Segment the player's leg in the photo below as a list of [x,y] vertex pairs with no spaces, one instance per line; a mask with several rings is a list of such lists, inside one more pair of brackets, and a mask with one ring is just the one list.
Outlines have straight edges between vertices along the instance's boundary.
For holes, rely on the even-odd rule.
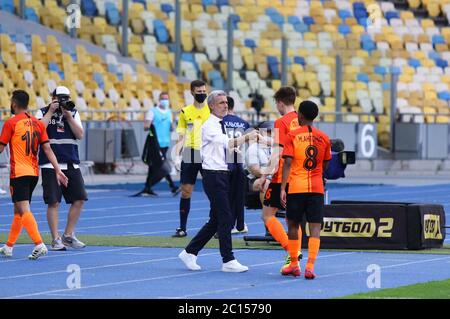
[[176,232],[172,237],[183,237],[187,236],[187,222],[190,210],[192,193],[195,185],[198,173],[201,168],[201,164],[191,163],[185,163],[184,160],[181,164],[181,171],[180,175],[181,187],[181,194],[179,207],[180,225]]
[[77,249],[84,248],[86,245],[75,237],[75,228],[78,221],[80,217],[84,204],[87,199],[87,194],[85,189],[84,180],[79,169],[74,169],[72,168],[67,171],[67,175],[69,179],[69,183],[67,187],[62,187],[62,192],[65,199],[66,203],[71,205],[69,210],[67,224],[64,233],[62,237],[62,243],[66,246]]
[[281,270],[282,275],[292,275],[296,277],[300,276],[301,272],[299,264],[299,252],[301,249],[301,242],[302,238],[299,233],[299,229],[301,229],[300,224],[302,220],[304,212],[304,204],[300,195],[298,194],[288,194],[287,197],[286,213],[286,217],[288,228],[288,253],[289,257],[288,259],[289,263],[285,262],[285,264]]
[[13,247],[20,235],[22,228],[23,228],[21,215],[15,211],[14,215],[10,230],[6,244],[0,248],[0,254],[1,254],[7,257],[12,257]]
[[298,251],[300,250],[301,241],[299,240],[298,235],[299,223],[295,220],[289,219],[287,220],[288,226],[288,251],[290,258],[290,265],[284,265],[281,271],[281,275],[291,275],[295,277],[300,276],[301,272],[299,265],[298,255]]
[[[42,176],[43,198],[46,205],[47,203],[47,221],[51,232],[52,238],[51,249],[58,251],[67,250],[63,244],[58,230],[59,220],[59,208],[62,196],[61,188],[58,184],[56,180],[56,175],[53,169],[49,168],[42,168],[41,171]],[[68,173],[65,169],[64,174]]]
[[280,199],[280,190],[281,184],[273,184],[271,183],[268,188],[266,192],[263,207],[262,214],[262,218],[267,228],[274,239],[286,250],[288,245],[288,237],[286,232],[282,224],[276,216],[276,213],[281,206]]
[[314,267],[317,256],[319,252],[320,246],[320,237],[321,227],[323,219],[324,199],[323,194],[311,194],[308,201],[307,214],[307,220],[309,224],[310,235],[308,243],[308,257],[307,264],[305,270],[305,279],[314,279],[316,276],[314,272]]

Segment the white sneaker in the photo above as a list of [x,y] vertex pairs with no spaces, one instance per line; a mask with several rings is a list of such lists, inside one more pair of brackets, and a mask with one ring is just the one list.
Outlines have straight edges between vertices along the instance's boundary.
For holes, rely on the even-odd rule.
[[238,232],[242,234],[244,233],[248,233],[248,228],[246,224],[244,224],[244,229]]
[[1,188],[0,189],[0,195],[4,195],[7,194],[7,191],[6,191]]
[[240,233],[235,226],[231,231],[231,234],[239,234]]
[[235,259],[223,264],[222,269],[223,272],[245,272],[249,270],[249,268],[248,267],[241,264]]
[[54,239],[51,244],[51,250],[56,251],[65,251],[67,250],[60,237]]
[[48,250],[44,243],[42,243],[40,244],[35,246],[35,247],[32,252],[28,257],[31,260],[35,260],[42,256],[47,254]]
[[6,257],[12,257],[13,249],[13,247],[10,247],[5,244],[6,245],[3,245],[0,249],[0,254],[4,255]]
[[178,256],[183,262],[186,266],[187,268],[194,271],[201,270],[201,267],[196,263],[197,258],[198,257],[193,254],[190,254],[185,251],[187,250],[183,250]]

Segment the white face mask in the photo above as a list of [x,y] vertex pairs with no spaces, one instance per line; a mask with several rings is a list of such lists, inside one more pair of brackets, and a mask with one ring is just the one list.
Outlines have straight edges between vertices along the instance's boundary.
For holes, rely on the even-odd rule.
[[165,109],[168,109],[170,105],[170,104],[169,100],[161,100],[160,102],[160,106]]

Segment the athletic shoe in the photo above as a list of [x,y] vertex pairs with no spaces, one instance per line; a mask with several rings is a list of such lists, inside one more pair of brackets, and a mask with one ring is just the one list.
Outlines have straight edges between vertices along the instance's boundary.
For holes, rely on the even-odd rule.
[[177,256],[181,259],[188,269],[195,271],[201,270],[201,268],[197,263],[197,257],[196,255],[187,253],[186,250],[184,250]]
[[5,244],[6,245],[3,245],[0,249],[0,254],[4,255],[6,257],[12,257],[13,249],[13,247],[10,247]]
[[66,249],[66,248],[62,242],[61,238],[59,237],[55,239],[54,239],[51,244],[51,250],[54,251],[65,251]]
[[239,233],[243,234],[244,233],[248,233],[248,228],[246,224],[244,222],[244,228],[241,230],[239,230]]
[[74,233],[70,236],[66,236],[64,233],[62,236],[62,243],[66,246],[76,249],[80,249],[86,247],[86,245],[75,237]]
[[132,197],[155,197],[159,196],[152,190],[149,190],[145,189],[131,196]]
[[40,244],[35,246],[35,247],[32,252],[28,257],[31,260],[35,260],[42,256],[47,254],[48,250],[44,243],[42,243]]
[[178,195],[181,191],[181,187],[173,187],[171,190],[172,195],[174,196]]
[[285,266],[281,269],[281,273],[284,277],[285,276],[291,275],[295,277],[299,277],[301,274],[301,270],[299,266],[295,266],[287,265],[289,266]]
[[235,226],[231,231],[231,234],[241,234],[248,233],[248,228],[246,224],[244,224],[244,228],[242,230],[238,230]]
[[7,194],[7,191],[6,191],[1,188],[0,189],[0,195],[4,195]]
[[314,270],[306,269],[305,272],[305,279],[307,279],[311,280],[316,278],[316,276],[313,271]]
[[[291,261],[291,258],[289,253],[288,253],[285,258],[285,262],[282,268],[286,267],[286,266],[290,265]],[[298,253],[298,260],[300,261],[302,258],[302,253],[300,250]]]
[[187,236],[187,232],[184,230],[180,228],[177,228],[175,234],[171,236],[174,238],[180,238],[185,237]]
[[248,267],[241,264],[235,259],[223,264],[222,269],[223,272],[236,272],[236,273],[240,272],[244,272],[248,271],[249,268]]

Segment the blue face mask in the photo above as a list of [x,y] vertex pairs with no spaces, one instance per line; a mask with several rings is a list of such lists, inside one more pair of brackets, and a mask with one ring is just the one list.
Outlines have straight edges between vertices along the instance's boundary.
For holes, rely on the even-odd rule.
[[169,100],[161,100],[160,102],[160,106],[164,108],[165,109],[169,108],[170,102],[169,104]]

